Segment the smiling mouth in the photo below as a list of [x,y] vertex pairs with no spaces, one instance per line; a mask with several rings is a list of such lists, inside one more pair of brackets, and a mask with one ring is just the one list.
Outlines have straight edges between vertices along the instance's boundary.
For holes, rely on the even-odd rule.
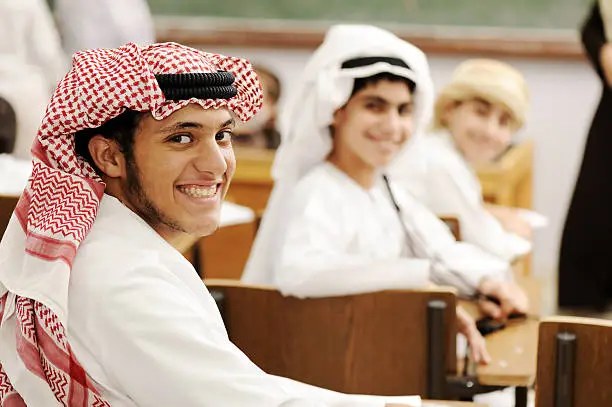
[[177,189],[182,193],[190,197],[199,199],[206,198],[212,198],[216,196],[220,190],[222,185],[223,184],[219,183],[211,186],[185,185],[187,186],[177,186]]

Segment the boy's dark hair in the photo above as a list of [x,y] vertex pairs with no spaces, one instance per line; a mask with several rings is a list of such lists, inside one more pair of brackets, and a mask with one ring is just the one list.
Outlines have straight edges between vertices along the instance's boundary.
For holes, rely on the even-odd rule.
[[89,151],[89,143],[93,136],[100,135],[107,139],[116,141],[119,146],[120,150],[124,155],[127,161],[133,160],[133,154],[134,136],[142,118],[146,113],[136,111],[128,109],[112,119],[107,121],[97,128],[89,128],[76,132],[74,141],[76,154],[81,157],[90,164],[99,175],[103,175],[100,170],[95,164]]
[[354,82],[353,89],[351,95],[351,97],[361,90],[370,85],[376,84],[378,82],[382,80],[387,80],[393,82],[402,82],[406,83],[411,93],[411,94],[415,92],[416,86],[415,82],[407,78],[399,76],[386,72],[382,72],[372,76],[364,78],[356,78]]

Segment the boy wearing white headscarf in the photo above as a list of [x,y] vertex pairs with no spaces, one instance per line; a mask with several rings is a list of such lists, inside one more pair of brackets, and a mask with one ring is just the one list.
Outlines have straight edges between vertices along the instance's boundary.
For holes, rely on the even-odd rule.
[[[514,311],[526,312],[527,302],[523,292],[514,285],[505,282],[509,274],[509,264],[471,245],[457,242],[444,224],[433,214],[384,177],[388,164],[408,150],[430,116],[433,93],[427,60],[420,50],[385,30],[369,26],[340,25],[330,28],[323,43],[307,64],[299,89],[284,115],[283,139],[273,166],[274,187],[243,277],[244,282],[277,286],[282,293],[299,297],[313,297],[343,295],[381,290],[424,287],[429,281],[457,287],[462,295],[470,296],[479,293],[493,296],[501,300],[501,308],[490,302],[482,302],[485,311],[495,317],[502,317]],[[473,322],[460,313],[461,326],[476,345],[479,337],[473,330]]]
[[529,106],[528,89],[523,75],[513,67],[500,61],[484,59],[474,59],[463,62],[456,68],[449,83],[441,90],[435,103],[432,131],[420,140],[412,158],[396,162],[392,170],[395,180],[435,214],[455,216],[460,220],[462,239],[506,261],[510,262],[530,252],[532,243],[525,237],[530,236],[530,228],[515,209],[488,205],[483,201],[481,186],[473,166],[491,162],[501,155],[509,146],[515,133],[523,126]]

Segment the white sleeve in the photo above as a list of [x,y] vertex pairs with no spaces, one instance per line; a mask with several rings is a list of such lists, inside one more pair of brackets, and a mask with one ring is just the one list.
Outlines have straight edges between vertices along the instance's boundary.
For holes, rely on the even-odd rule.
[[456,287],[462,295],[473,295],[481,280],[485,277],[502,280],[507,280],[511,278],[511,267],[509,263],[471,244],[457,241],[448,228],[435,214],[405,193],[402,189],[394,185],[393,189],[402,208],[403,217],[406,227],[411,235],[418,257],[426,257],[432,260],[431,280],[438,284]]
[[320,194],[306,197],[307,202],[301,205],[297,202],[290,221],[287,226],[287,232],[280,248],[278,261],[275,266],[275,281],[278,288],[283,294],[299,297],[320,297],[346,295],[392,289],[423,288],[428,282],[430,264],[428,260],[409,258],[377,258],[366,254],[348,253],[346,249],[350,237],[343,233],[342,209],[331,200]]
[[483,251],[475,246],[466,243],[458,242],[440,252],[440,256],[442,263],[435,264],[432,268],[432,280],[435,284],[452,286],[458,289],[460,294],[470,296],[476,293],[476,290],[484,278],[493,279],[506,282],[512,280],[511,268],[510,264]]
[[481,199],[472,199],[462,190],[454,179],[450,169],[441,164],[430,167],[430,173],[428,177],[429,193],[428,205],[436,214],[455,216],[459,219],[462,237],[465,242],[471,243],[504,260],[510,262],[521,256],[531,252],[531,242],[513,233],[507,232],[496,218],[487,211]]
[[105,304],[99,321],[105,338],[113,338],[100,343],[107,373],[136,405],[151,407],[179,406],[186,407],[278,407],[287,402],[323,407],[383,407],[385,403],[401,399],[340,394],[264,373],[229,341],[213,299],[205,292],[206,298],[202,299],[186,288],[167,269],[152,267],[131,270],[130,277],[114,288]]

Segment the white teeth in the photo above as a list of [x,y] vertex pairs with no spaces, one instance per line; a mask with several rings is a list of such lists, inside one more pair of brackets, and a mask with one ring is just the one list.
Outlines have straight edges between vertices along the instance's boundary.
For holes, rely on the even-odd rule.
[[202,187],[191,186],[187,187],[179,187],[180,191],[190,196],[197,198],[202,198],[211,197],[215,195],[217,190],[217,186],[207,187]]

